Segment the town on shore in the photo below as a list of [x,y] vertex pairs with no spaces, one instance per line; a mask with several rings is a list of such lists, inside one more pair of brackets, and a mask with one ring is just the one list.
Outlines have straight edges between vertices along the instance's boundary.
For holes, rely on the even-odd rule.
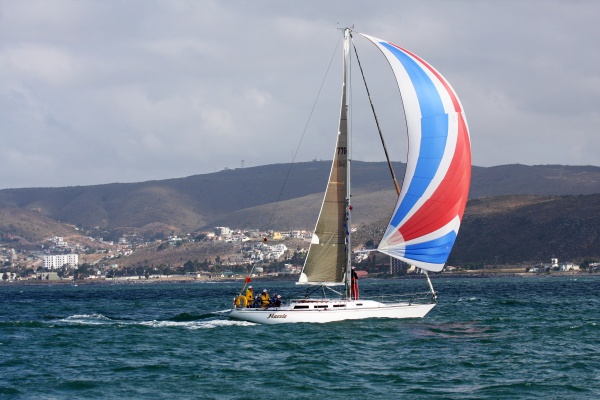
[[[113,240],[92,236],[71,243],[64,237],[54,236],[34,246],[20,246],[19,239],[0,232],[0,282],[7,283],[127,283],[220,281],[243,279],[279,279],[296,280],[301,270],[308,246],[312,237],[312,232],[300,230],[262,232],[257,229],[231,229],[227,227],[217,227],[210,231],[178,236],[174,234],[149,240],[134,233],[121,236]],[[550,258],[548,263],[540,262],[523,263],[519,265],[495,265],[472,264],[461,266],[447,265],[441,273],[432,276],[446,276],[475,277],[495,275],[510,276],[533,276],[541,274],[588,274],[600,272],[600,261],[586,258],[582,264]],[[375,252],[356,252],[353,262],[361,278],[372,277],[388,278],[411,277],[422,273],[419,269]],[[148,253],[161,253],[178,261],[154,263],[144,259]],[[374,248],[375,244],[369,239],[362,248]],[[130,263],[137,256],[142,256],[141,261]]]

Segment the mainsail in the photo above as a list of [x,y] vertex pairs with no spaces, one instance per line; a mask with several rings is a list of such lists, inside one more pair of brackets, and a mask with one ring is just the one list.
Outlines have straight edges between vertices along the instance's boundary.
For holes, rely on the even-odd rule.
[[460,101],[451,86],[439,72],[416,55],[391,43],[371,36],[363,35],[377,46],[386,57],[395,75],[402,97],[408,130],[409,146],[406,172],[398,202],[377,250],[426,270],[438,272],[442,269],[456,239],[468,197],[471,171],[470,139],[466,119]]
[[336,146],[326,192],[304,266],[298,283],[327,285],[345,283],[348,264],[349,245],[348,241],[349,231],[349,158],[347,112],[347,75],[346,66],[349,54],[349,44],[347,39],[344,46],[344,63],[340,119]]

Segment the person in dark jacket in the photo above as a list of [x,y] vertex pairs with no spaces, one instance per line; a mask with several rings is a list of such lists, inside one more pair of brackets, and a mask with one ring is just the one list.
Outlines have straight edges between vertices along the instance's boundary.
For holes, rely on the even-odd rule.
[[351,297],[354,301],[359,299],[358,280],[358,276],[356,272],[355,267],[352,267],[351,272]]
[[282,303],[281,298],[282,300],[282,296],[280,295],[275,294],[273,297],[271,304],[274,307],[280,307]]

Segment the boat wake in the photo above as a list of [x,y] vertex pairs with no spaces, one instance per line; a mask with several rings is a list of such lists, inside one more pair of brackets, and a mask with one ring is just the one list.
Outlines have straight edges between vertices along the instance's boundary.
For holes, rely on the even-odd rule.
[[101,314],[78,314],[63,318],[53,320],[52,324],[58,324],[78,326],[141,326],[153,328],[167,328],[202,329],[208,329],[231,326],[251,326],[256,324],[244,321],[236,321],[223,318],[224,312],[215,312],[200,315],[196,315],[185,313],[181,313],[170,319],[164,320],[137,321],[129,319],[123,319],[108,317]]
[[246,326],[257,325],[250,322],[243,321],[239,321],[220,319],[212,319],[214,320],[196,321],[183,322],[165,321],[154,321],[142,322],[139,324],[146,326],[157,328],[168,327],[182,327],[188,329],[207,329],[230,326]]

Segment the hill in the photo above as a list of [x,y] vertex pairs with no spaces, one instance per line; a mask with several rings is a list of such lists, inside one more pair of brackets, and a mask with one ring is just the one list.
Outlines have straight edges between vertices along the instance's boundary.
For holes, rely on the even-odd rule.
[[[573,261],[589,258],[600,258],[600,194],[576,196],[501,196],[469,200],[459,236],[448,261],[449,265],[477,264],[482,266],[529,264],[543,262],[549,262],[550,258]],[[188,243],[179,247],[173,247],[159,252],[156,246],[145,249],[141,252],[125,259],[120,259],[119,264],[126,267],[130,266],[184,263],[188,260],[198,260],[213,259],[218,255],[225,258],[239,254],[239,244],[221,243],[216,247],[202,243]],[[385,213],[378,212],[379,221],[358,223],[353,242],[357,245],[363,244],[368,240],[379,240],[388,220]],[[298,200],[290,200],[289,204],[281,207],[286,209],[303,203]],[[256,216],[261,214],[248,214]]]
[[78,234],[74,227],[59,222],[37,212],[30,210],[15,208],[4,208],[0,210],[0,233],[8,236],[20,239],[21,243],[25,245],[40,242],[55,236],[60,236],[64,237]]
[[[159,237],[172,233],[186,233],[218,226],[283,230],[298,229],[312,230],[321,204],[321,197],[329,171],[330,162],[298,163],[291,168],[283,164],[223,171],[184,178],[126,184],[122,183],[80,187],[11,189],[0,190],[0,232],[5,238],[18,237],[23,245],[38,243],[52,236],[65,236],[71,243],[85,242],[86,238],[74,227],[98,227],[107,231],[136,232],[146,237]],[[578,257],[600,257],[600,167],[591,167],[507,165],[488,168],[474,167],[470,196],[460,234],[449,262],[459,264],[468,262],[499,263],[548,260],[551,256],[569,260]],[[396,196],[391,184],[386,164],[354,161],[353,225],[357,228],[354,244],[378,238],[388,219]],[[143,260],[162,260],[168,257],[206,259],[207,249],[190,245],[176,253],[149,251],[142,255]],[[403,176],[404,164],[396,164],[397,175]]]
[[519,263],[533,261],[541,261],[548,262],[551,257],[561,260],[570,260],[580,257],[600,257],[600,194],[581,196],[505,196],[471,200],[468,205],[458,238],[449,261],[459,264],[468,260],[477,260],[482,263],[488,264]]
[[[0,209],[15,208],[35,211],[52,219],[66,222],[77,226],[115,228],[124,227],[143,228],[157,224],[173,227],[184,232],[190,232],[207,226],[226,225],[238,226],[237,221],[246,220],[255,225],[259,221],[266,224],[270,218],[265,218],[274,210],[272,204],[280,201],[282,225],[274,224],[272,228],[280,229],[291,226],[285,221],[293,219],[295,224],[313,227],[315,210],[321,203],[310,196],[323,193],[331,162],[319,161],[290,165],[280,164],[231,170],[182,178],[136,183],[118,183],[102,185],[55,188],[0,189]],[[506,165],[497,167],[474,167],[470,195],[471,199],[503,195],[575,195],[600,193],[600,167]],[[370,207],[381,202],[380,198],[394,196],[386,163],[354,161],[353,178],[354,200]],[[396,163],[395,168],[397,176],[403,177],[405,164]],[[262,218],[243,217],[248,210],[258,213]]]

